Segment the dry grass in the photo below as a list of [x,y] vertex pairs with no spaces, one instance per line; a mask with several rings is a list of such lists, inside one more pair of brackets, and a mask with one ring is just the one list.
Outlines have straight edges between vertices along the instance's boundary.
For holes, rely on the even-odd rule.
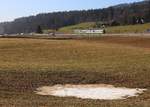
[[72,98],[61,98],[49,96],[39,96],[34,94],[33,92],[36,88],[44,85],[63,84],[69,83],[76,84],[95,84],[100,83],[113,84],[117,86],[135,87],[142,88],[146,88],[150,89],[150,43],[150,39],[146,38],[137,38],[127,37],[123,38],[119,37],[103,37],[105,38],[87,40],[89,39],[75,40],[59,40],[37,39],[29,39],[1,38],[0,41],[0,106],[5,107],[66,107],[131,107],[150,107],[150,91],[149,91],[137,98],[133,98],[125,100],[119,101],[111,101],[89,100],[84,100]]

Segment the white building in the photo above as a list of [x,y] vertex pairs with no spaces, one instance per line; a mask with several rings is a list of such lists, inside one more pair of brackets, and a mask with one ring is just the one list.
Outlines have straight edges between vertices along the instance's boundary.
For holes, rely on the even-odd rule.
[[90,29],[80,30],[76,29],[78,30],[74,30],[74,33],[79,34],[101,34],[105,33],[104,29]]

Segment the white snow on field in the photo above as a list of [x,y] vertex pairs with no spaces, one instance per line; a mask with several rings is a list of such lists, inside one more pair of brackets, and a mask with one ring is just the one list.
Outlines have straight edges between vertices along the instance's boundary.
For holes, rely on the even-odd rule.
[[85,99],[96,99],[107,100],[124,99],[131,97],[138,96],[138,95],[143,93],[146,89],[133,89],[127,88],[115,87],[112,85],[100,84],[102,85],[60,85],[50,86],[52,87],[47,86],[41,87],[37,89],[36,94],[41,95],[48,95],[62,97],[73,97]]

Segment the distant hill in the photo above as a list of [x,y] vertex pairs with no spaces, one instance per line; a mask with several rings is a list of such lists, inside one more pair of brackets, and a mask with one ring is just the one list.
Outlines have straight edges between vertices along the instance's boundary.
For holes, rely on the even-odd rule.
[[35,32],[37,27],[37,26],[41,25],[42,29],[57,29],[66,26],[73,25],[85,22],[95,22],[99,21],[103,22],[107,22],[107,23],[115,21],[116,22],[120,25],[122,25],[135,24],[137,19],[144,19],[145,23],[150,22],[150,0],[145,0],[145,1],[128,4],[122,4],[101,9],[86,10],[78,11],[59,12],[50,13],[46,13],[35,15],[37,16],[24,17],[13,20],[15,21],[9,22],[0,23],[0,34],[7,33],[7,34],[18,33],[24,33]]

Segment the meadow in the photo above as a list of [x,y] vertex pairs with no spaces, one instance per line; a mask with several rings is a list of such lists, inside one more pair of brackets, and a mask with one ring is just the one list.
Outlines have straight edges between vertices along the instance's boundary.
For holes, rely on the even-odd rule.
[[108,27],[107,29],[107,33],[146,33],[147,29],[150,29],[150,23],[145,23],[147,24],[142,24],[132,25],[120,26]]
[[79,29],[87,29],[94,28],[95,24],[95,22],[88,22],[84,23],[81,23],[74,25],[63,27],[58,30],[59,32],[66,33],[74,33],[74,30]]
[[[106,27],[106,33],[109,34],[115,33],[113,34],[120,33],[146,33],[147,29],[150,29],[150,23],[145,23],[147,24],[142,24],[130,25],[116,26],[110,26]],[[63,27],[59,29],[59,32],[66,33],[74,33],[74,30],[77,29],[89,29],[94,28],[95,24],[94,22],[85,22],[87,23],[82,23],[75,25],[71,26]]]
[[[0,38],[0,106],[3,107],[150,107],[150,38],[136,37],[99,37],[97,38],[90,38],[58,40],[46,39],[12,38]],[[67,98],[63,98],[51,96],[41,96],[34,93],[38,87],[43,86],[50,86],[58,84],[111,84],[117,86],[132,88],[145,88],[149,90],[138,97],[135,97],[123,100],[114,100],[110,101],[104,100],[91,100],[89,99],[85,100],[71,97]]]

